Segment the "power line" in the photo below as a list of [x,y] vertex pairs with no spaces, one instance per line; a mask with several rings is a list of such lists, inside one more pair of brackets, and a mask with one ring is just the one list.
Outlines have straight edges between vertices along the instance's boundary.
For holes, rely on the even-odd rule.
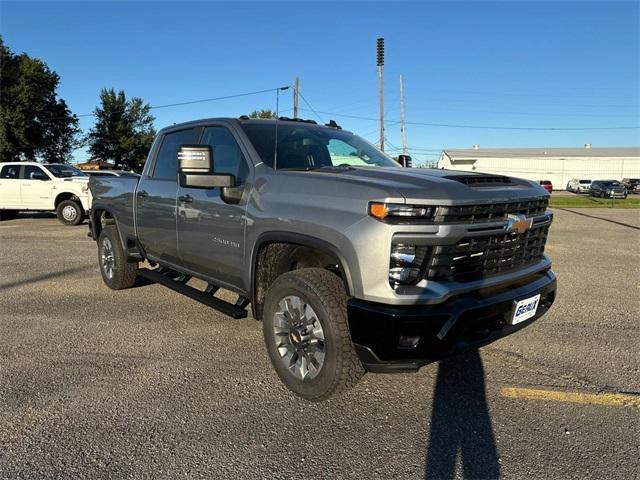
[[[166,104],[158,105],[153,105],[148,108],[152,109],[159,109],[209,102],[237,98],[270,92],[274,92],[287,89],[291,86],[286,85],[286,86],[261,90],[216,97]],[[95,116],[95,113],[89,113],[85,114],[77,114],[73,116],[80,118]],[[49,118],[39,119],[44,121],[65,119],[68,117],[47,117]]]
[[[501,130],[515,130],[538,131],[579,131],[602,130],[623,130],[640,129],[640,126],[626,126],[604,127],[523,127],[507,126],[485,125],[474,125],[452,124],[435,123],[423,122],[407,121],[406,124],[421,126],[452,128],[484,129]],[[343,114],[339,114],[334,112],[318,111],[320,113],[327,115],[371,121],[380,121],[375,118]],[[400,121],[394,121],[396,124]]]
[[[303,94],[299,91],[298,90],[298,94],[309,108],[316,116],[320,121],[320,122],[324,124],[325,123],[324,121],[317,112],[311,105]],[[302,110],[307,110],[305,109],[299,108]]]

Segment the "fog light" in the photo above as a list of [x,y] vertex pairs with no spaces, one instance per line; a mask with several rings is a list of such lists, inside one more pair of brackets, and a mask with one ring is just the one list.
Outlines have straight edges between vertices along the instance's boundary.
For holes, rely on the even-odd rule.
[[415,284],[419,279],[422,262],[424,258],[424,248],[417,248],[413,245],[397,244],[393,244],[391,248],[389,271],[389,281],[392,285],[405,284],[403,285]]
[[415,258],[416,250],[415,246],[398,244],[392,246],[391,255],[391,259],[401,264],[410,264],[414,262]]
[[394,267],[389,269],[389,278],[392,283],[401,284],[408,284],[415,283],[419,275],[420,269],[416,268],[410,268]]

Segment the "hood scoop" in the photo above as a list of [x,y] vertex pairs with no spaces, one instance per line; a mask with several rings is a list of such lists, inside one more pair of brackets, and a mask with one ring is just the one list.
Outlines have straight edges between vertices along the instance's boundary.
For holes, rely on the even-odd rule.
[[498,175],[470,175],[466,176],[446,176],[445,178],[459,182],[471,187],[494,187],[511,185],[515,185],[515,184],[510,177]]

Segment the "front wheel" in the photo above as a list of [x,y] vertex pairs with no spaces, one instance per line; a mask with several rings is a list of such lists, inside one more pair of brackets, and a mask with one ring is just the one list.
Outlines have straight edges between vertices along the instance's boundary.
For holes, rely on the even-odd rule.
[[60,222],[66,225],[78,225],[83,221],[84,217],[84,213],[83,209],[81,205],[78,201],[72,200],[66,200],[61,202],[58,206],[56,210],[57,217]]
[[135,282],[137,275],[138,266],[137,262],[127,262],[125,253],[122,246],[119,235],[115,226],[109,225],[102,229],[98,240],[98,259],[101,273],[104,283],[110,288],[114,290],[125,289],[131,287]]
[[365,373],[353,346],[348,326],[346,308],[346,295],[343,283],[335,274],[320,268],[304,268],[286,273],[277,278],[267,293],[263,318],[263,332],[267,350],[273,365],[282,382],[295,394],[310,401],[322,401],[355,385]]

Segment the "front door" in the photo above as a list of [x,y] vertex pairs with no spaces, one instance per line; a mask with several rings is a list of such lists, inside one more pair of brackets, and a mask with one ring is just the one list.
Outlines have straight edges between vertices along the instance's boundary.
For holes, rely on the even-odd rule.
[[0,208],[13,209],[18,209],[22,206],[21,202],[20,183],[19,175],[20,167],[19,165],[5,165],[0,168]]
[[166,262],[177,266],[181,264],[177,248],[176,225],[177,163],[177,152],[182,144],[193,144],[195,140],[195,129],[186,129],[166,133],[161,141],[155,162],[140,180],[136,194],[136,214],[138,237],[145,251],[152,259]]
[[41,167],[34,165],[24,165],[20,174],[21,194],[22,202],[26,208],[37,210],[38,209],[46,210],[51,208],[51,192],[52,186],[50,177]]
[[[245,250],[245,216],[246,202],[244,198],[234,203],[221,197],[221,188],[202,189],[178,187],[177,217],[179,251],[184,267],[214,279],[222,284],[241,285]],[[242,151],[232,133],[225,126],[211,126],[204,129],[201,143],[212,146],[214,173],[229,173],[235,175],[237,186],[233,188],[238,192],[242,190],[248,174],[248,165]]]

